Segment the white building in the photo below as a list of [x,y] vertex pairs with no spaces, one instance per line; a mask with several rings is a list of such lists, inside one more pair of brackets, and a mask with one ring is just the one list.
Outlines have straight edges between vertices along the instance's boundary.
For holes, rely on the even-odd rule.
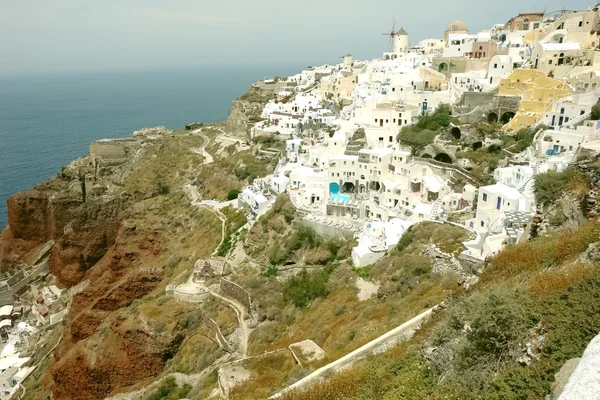
[[395,247],[404,233],[415,222],[406,221],[399,219],[393,219],[386,222],[372,222],[366,223],[359,235],[358,245],[352,249],[352,257],[353,265],[357,267],[364,267],[374,263],[383,257],[389,251]]

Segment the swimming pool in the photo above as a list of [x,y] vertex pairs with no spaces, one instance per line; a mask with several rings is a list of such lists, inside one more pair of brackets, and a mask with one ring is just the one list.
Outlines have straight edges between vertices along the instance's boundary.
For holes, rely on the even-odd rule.
[[339,193],[335,193],[337,194],[332,194],[332,200],[337,202],[341,200],[343,203],[347,203],[349,201],[350,197],[347,195],[346,195]]

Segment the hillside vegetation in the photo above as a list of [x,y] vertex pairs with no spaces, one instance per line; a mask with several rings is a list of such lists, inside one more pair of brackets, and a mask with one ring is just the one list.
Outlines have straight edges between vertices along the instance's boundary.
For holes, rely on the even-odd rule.
[[600,239],[600,226],[596,220],[590,220],[581,228],[553,234],[507,248],[491,260],[474,291],[455,293],[446,312],[438,315],[409,342],[362,362],[324,382],[301,392],[291,393],[283,397],[287,400],[312,399],[398,399],[464,399],[471,398],[494,399],[539,399],[549,393],[555,374],[568,359],[580,356],[590,340],[600,331],[600,306],[596,298],[600,292],[600,273],[598,259],[585,263],[579,260],[580,255]]

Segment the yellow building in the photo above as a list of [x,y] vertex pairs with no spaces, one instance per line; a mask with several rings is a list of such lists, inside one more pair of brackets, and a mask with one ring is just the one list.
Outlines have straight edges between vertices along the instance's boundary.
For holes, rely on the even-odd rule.
[[498,94],[502,96],[516,96],[521,98],[519,109],[513,119],[503,126],[503,130],[508,131],[516,131],[524,127],[528,127],[535,123],[542,117],[544,112],[551,107],[552,103],[561,98],[569,96],[571,92],[567,83],[548,77],[541,71],[529,69],[516,69],[506,78],[501,80]]
[[427,67],[420,67],[419,70],[419,75],[423,82],[423,90],[446,90],[448,87],[448,83],[446,79],[445,75]]
[[351,99],[353,90],[357,86],[358,82],[358,75],[349,75],[342,77],[333,79],[331,91],[333,94],[335,99]]

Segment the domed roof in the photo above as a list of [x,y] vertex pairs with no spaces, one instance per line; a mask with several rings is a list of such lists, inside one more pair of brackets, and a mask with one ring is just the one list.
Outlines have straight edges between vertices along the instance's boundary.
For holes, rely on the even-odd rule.
[[446,32],[468,32],[468,29],[465,23],[461,22],[463,21],[455,20],[457,21],[454,21],[447,27]]

